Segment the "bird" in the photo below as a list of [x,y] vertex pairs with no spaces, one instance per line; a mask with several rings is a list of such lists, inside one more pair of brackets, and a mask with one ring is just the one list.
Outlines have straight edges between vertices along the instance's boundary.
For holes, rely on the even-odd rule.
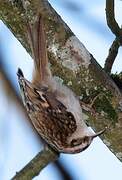
[[36,130],[44,141],[52,148],[57,152],[61,153],[65,153],[72,154],[79,153],[83,151],[89,147],[94,138],[102,134],[106,130],[102,130],[95,134],[86,124],[83,119],[83,113],[80,105],[79,100],[75,93],[69,88],[65,85],[55,79],[50,69],[48,59],[46,40],[46,36],[44,24],[44,19],[40,13],[33,24],[29,22],[27,24],[27,29],[28,41],[31,49],[34,62],[34,70],[33,79],[31,83],[25,78],[23,72],[19,67],[17,73],[20,90],[23,102],[31,121]]

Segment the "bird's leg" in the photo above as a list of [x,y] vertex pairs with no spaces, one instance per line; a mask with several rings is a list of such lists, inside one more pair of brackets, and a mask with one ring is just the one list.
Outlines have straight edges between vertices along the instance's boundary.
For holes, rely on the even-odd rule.
[[98,93],[91,101],[91,103],[89,105],[90,108],[92,108],[96,100],[102,95],[104,94],[102,93]]
[[81,102],[81,106],[84,110],[89,112],[94,115],[96,114],[95,110],[94,110],[93,106],[95,102],[100,96],[105,95],[102,93],[98,93],[91,101],[91,102],[87,104],[88,103]]

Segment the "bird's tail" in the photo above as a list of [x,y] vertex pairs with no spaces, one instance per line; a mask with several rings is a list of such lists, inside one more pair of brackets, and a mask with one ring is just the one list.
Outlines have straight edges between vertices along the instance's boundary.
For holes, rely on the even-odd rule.
[[27,23],[27,29],[29,44],[30,44],[34,60],[35,68],[35,70],[33,79],[33,83],[44,83],[51,74],[50,70],[48,66],[48,61],[47,52],[46,41],[44,28],[43,17],[39,14],[35,23],[32,25],[29,23]]

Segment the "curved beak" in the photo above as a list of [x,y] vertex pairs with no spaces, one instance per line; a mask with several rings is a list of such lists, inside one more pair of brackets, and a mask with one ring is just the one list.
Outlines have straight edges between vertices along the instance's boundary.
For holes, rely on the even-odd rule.
[[106,128],[102,130],[95,134],[90,136],[92,139],[93,139],[98,136],[99,136],[105,132],[106,130]]

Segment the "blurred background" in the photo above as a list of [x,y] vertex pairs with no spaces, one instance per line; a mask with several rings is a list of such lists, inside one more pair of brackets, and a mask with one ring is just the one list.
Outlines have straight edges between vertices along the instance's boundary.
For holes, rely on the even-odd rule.
[[[32,77],[33,61],[26,51],[2,21],[0,21],[0,180],[10,180],[15,174],[18,171],[22,168],[43,148],[39,137],[29,122],[25,111],[22,105],[16,74],[18,67],[22,69],[27,79],[31,80]],[[100,64],[103,67],[106,58],[108,54],[108,50],[114,38],[114,36],[107,26],[105,16],[105,1],[100,0],[100,1],[95,0],[91,2],[90,0],[51,0],[49,1],[55,9],[76,35]],[[38,177],[34,178],[34,180],[64,180],[62,179],[71,180],[109,180],[107,179],[116,180],[122,180],[122,164],[109,150],[102,142],[99,138],[96,138],[90,147],[82,153],[74,155],[68,155],[62,154],[57,162],[51,164],[44,169]],[[122,50],[120,47],[118,55],[113,67],[112,72],[122,72]],[[122,22],[122,2],[118,0],[116,2],[116,20],[121,26]]]

